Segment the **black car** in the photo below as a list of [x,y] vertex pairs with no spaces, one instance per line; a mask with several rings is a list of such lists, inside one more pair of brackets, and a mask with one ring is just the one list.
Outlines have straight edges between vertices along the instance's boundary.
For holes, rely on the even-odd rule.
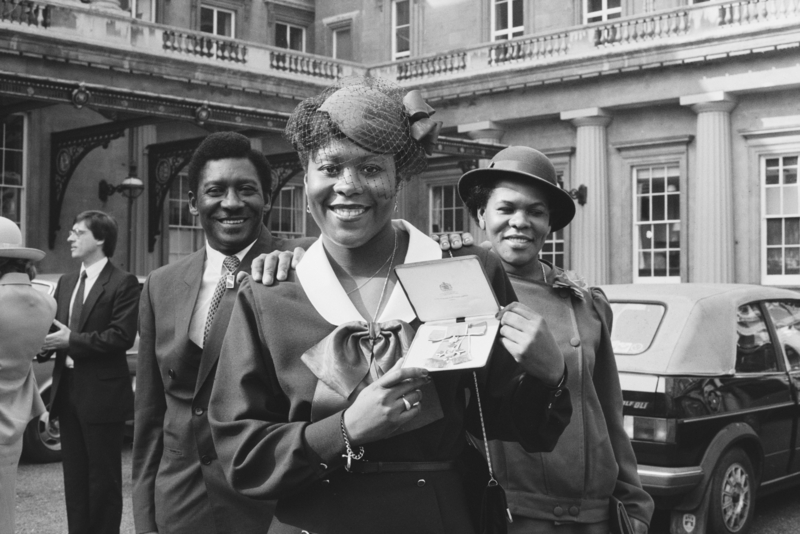
[[657,506],[671,510],[671,533],[744,533],[753,521],[755,497],[800,482],[800,403],[800,294],[793,291],[759,286],[710,284],[604,286],[614,311],[613,342],[624,399],[624,423],[639,463],[639,472],[645,489],[655,498]]

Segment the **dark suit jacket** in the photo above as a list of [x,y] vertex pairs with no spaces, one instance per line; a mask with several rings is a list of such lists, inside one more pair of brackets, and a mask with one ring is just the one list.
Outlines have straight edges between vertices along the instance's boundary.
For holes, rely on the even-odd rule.
[[[163,267],[151,273],[145,285],[140,306],[140,333],[133,456],[133,507],[136,532],[182,533],[193,534],[216,533],[264,533],[272,518],[272,507],[263,501],[256,501],[240,495],[229,486],[219,465],[207,418],[207,409],[222,337],[227,327],[235,291],[228,291],[220,304],[204,349],[200,351],[189,339],[189,326],[202,281],[206,253],[204,248],[177,262]],[[277,250],[287,250],[312,242],[308,239],[287,241],[273,238],[263,226],[259,239],[241,262],[240,271],[249,272],[252,260],[260,254]]]
[[[78,329],[71,332],[68,349],[56,351],[50,411],[51,416],[57,416],[67,398],[58,394],[67,354],[74,360],[74,388],[73,397],[79,417],[90,423],[122,422],[133,417],[133,395],[129,371],[126,359],[126,351],[134,345],[137,326],[137,311],[140,291],[138,282],[135,276],[116,267],[109,260],[92,287],[84,302]],[[70,299],[79,279],[79,271],[61,276],[54,295],[58,306],[56,319],[65,324],[69,322]]]

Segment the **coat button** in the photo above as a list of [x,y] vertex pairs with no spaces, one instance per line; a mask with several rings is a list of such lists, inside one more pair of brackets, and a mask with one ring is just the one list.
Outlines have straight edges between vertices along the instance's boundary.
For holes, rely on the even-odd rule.
[[204,409],[201,407],[196,407],[194,410],[194,414],[197,416],[202,416],[204,413]]
[[176,374],[174,370],[173,369],[169,369],[168,372],[168,376],[172,379],[174,380],[176,378]]
[[574,347],[578,347],[580,344],[580,338],[578,337],[574,337],[570,339],[570,344]]
[[554,509],[554,515],[558,516],[556,517],[560,517],[563,515],[564,511],[562,507],[560,506],[556,506]]
[[328,479],[324,479],[321,481],[325,484],[330,484],[330,480]]
[[419,487],[423,487],[426,485],[426,481],[423,479],[419,479],[417,482],[417,486]]
[[569,510],[570,515],[577,517],[580,511],[578,507],[573,505],[573,506],[570,507]]
[[211,457],[207,455],[205,455],[201,457],[201,462],[205,465],[210,465],[212,461]]
[[324,463],[321,463],[319,464],[321,469],[326,470],[328,469],[328,465]]

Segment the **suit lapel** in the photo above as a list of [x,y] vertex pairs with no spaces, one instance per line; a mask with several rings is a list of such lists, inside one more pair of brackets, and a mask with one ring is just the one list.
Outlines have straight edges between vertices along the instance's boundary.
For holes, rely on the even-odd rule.
[[184,273],[183,282],[183,287],[179,290],[175,296],[176,300],[174,304],[176,330],[175,333],[181,339],[185,339],[188,344],[189,337],[189,330],[191,319],[198,296],[203,277],[205,254],[205,247],[194,253]]
[[98,300],[105,290],[105,286],[109,281],[114,268],[110,261],[109,261],[102,270],[92,287],[84,302],[79,323],[79,331],[83,331],[84,327],[93,308]]
[[[195,389],[195,395],[199,392],[209,373],[214,367],[218,359],[222,343],[236,296],[237,291],[226,291],[221,300],[205,345],[203,351]],[[259,254],[272,252],[275,241],[267,228],[262,226],[259,238],[243,259],[237,272],[251,273],[251,263]]]

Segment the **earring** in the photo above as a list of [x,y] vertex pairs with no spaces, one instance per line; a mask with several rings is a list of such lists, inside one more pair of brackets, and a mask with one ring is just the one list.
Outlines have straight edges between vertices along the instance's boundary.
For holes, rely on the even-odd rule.
[[310,206],[311,205],[307,204],[306,212],[309,213],[311,213]]
[[485,230],[485,221],[482,219],[480,219],[479,222],[479,226],[481,230]]

